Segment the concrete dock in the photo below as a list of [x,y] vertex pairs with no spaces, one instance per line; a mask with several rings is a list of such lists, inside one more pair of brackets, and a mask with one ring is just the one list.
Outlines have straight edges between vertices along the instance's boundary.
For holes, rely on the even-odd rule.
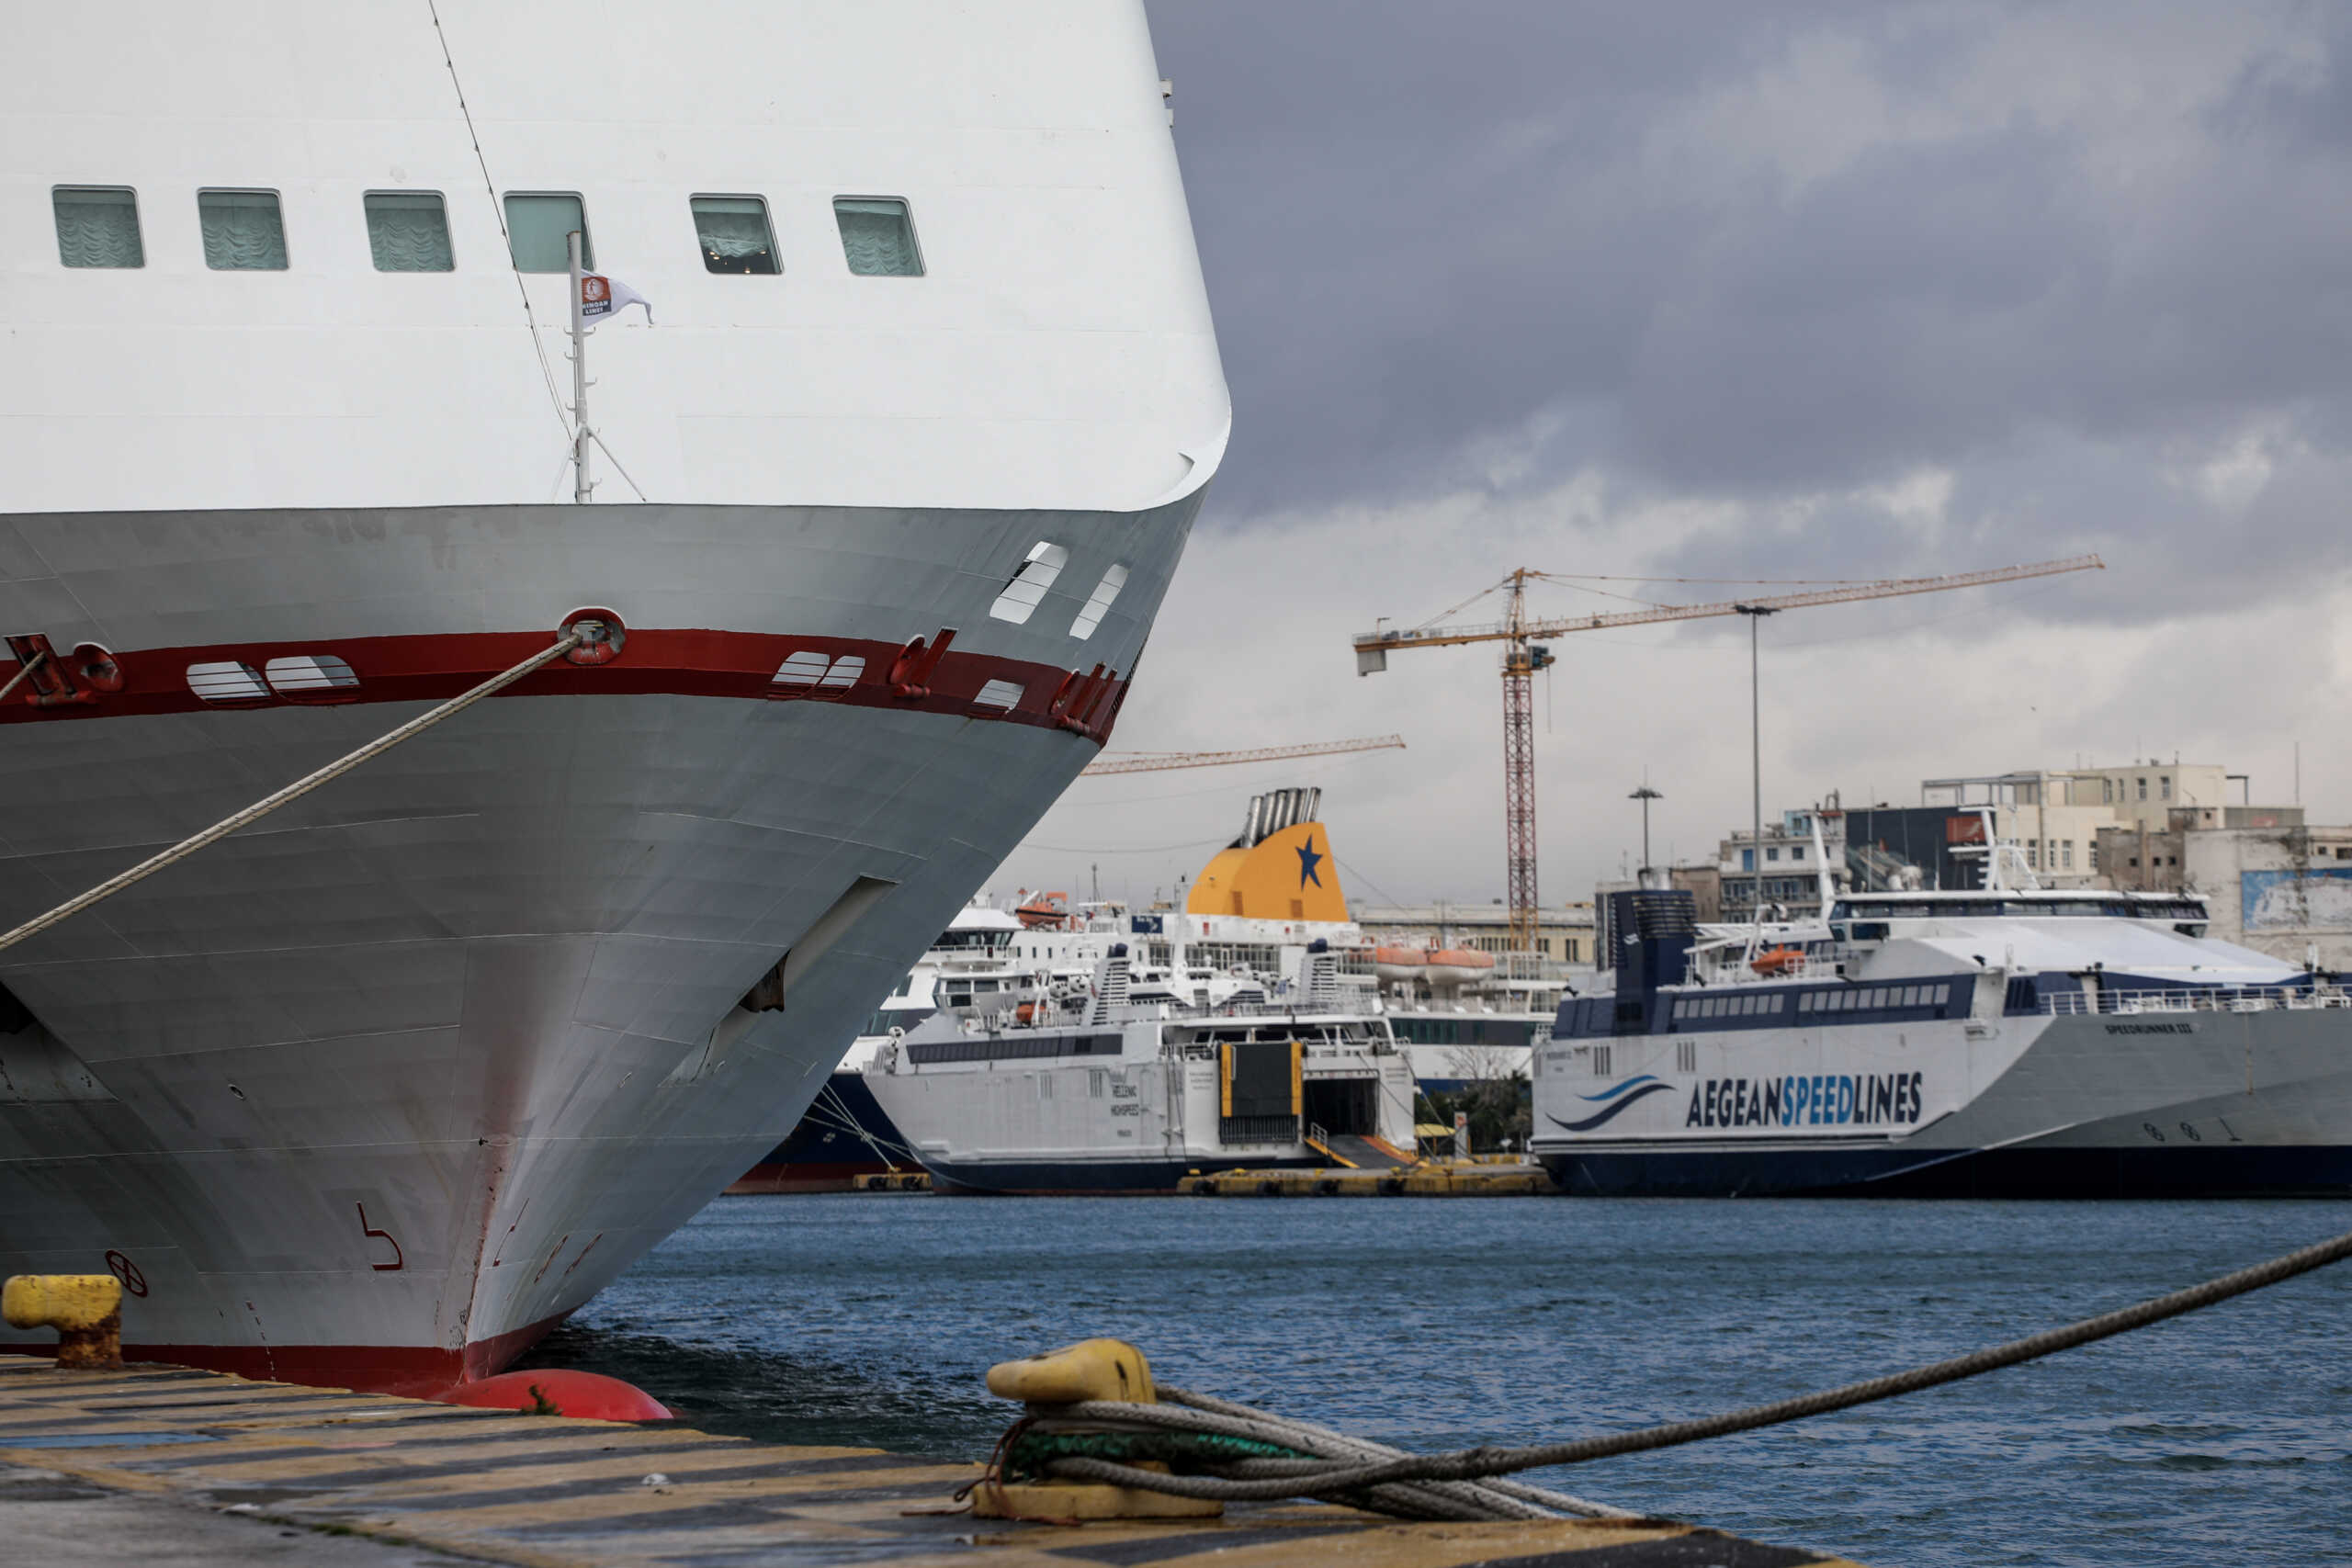
[[1555,1194],[1559,1190],[1542,1166],[1520,1163],[1427,1161],[1386,1169],[1340,1167],[1240,1168],[1188,1176],[1180,1181],[1178,1190],[1185,1195],[1213,1197],[1342,1197],[1419,1196],[1427,1197],[1527,1196]]
[[952,1509],[951,1494],[979,1473],[978,1463],[901,1456],[872,1449],[791,1447],[719,1437],[669,1424],[638,1426],[522,1416],[141,1364],[115,1372],[59,1371],[45,1359],[0,1355],[0,1532],[13,1561],[55,1565],[137,1562],[192,1568],[280,1563],[395,1568],[460,1560],[552,1568],[854,1564],[908,1568],[981,1562],[992,1568],[1777,1568],[1845,1561],[1660,1520],[1419,1525],[1316,1505],[1238,1507],[1221,1519],[1048,1525],[981,1520]]

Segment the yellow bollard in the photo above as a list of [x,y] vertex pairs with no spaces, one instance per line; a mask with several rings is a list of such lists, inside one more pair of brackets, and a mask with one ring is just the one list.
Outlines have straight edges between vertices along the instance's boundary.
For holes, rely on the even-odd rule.
[[996,1395],[1030,1404],[1055,1405],[1089,1401],[1108,1401],[1146,1404],[1158,1403],[1148,1363],[1140,1350],[1131,1344],[1113,1338],[1096,1337],[1036,1356],[997,1364],[987,1374],[987,1387]]
[[123,1365],[120,1353],[121,1282],[111,1274],[98,1275],[11,1276],[0,1289],[0,1318],[17,1329],[55,1328],[60,1336],[55,1363],[59,1370],[119,1370]]
[[[1100,1337],[1040,1355],[997,1364],[987,1374],[990,1393],[1024,1403],[1042,1415],[1056,1406],[1094,1401],[1148,1404],[1158,1403],[1148,1362],[1136,1346]],[[992,1473],[971,1492],[974,1513],[980,1517],[1073,1521],[1131,1518],[1216,1517],[1223,1514],[1223,1503],[1107,1484],[1054,1480],[1004,1483]],[[1166,1469],[1154,1461],[1138,1468]]]

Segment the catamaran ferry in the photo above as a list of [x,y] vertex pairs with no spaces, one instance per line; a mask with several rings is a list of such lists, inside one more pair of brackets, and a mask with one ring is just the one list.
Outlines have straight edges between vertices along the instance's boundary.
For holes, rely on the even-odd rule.
[[1566,1000],[1535,1066],[1533,1149],[1566,1191],[1583,1194],[1725,1195],[1829,1192],[1946,1196],[2138,1196],[2340,1194],[2352,1190],[2352,998],[2333,976],[2210,938],[2201,900],[2170,895],[2005,887],[1996,873],[1984,890],[1848,895],[1815,929],[1697,928],[1687,892],[1646,889],[1611,894],[1613,930],[1622,932],[1613,991]]

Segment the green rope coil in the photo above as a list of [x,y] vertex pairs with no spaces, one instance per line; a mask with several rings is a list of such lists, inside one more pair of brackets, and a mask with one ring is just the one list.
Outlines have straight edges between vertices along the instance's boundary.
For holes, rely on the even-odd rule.
[[1008,1446],[1003,1461],[1003,1477],[1008,1481],[1044,1479],[1049,1463],[1066,1459],[1092,1459],[1125,1464],[1154,1460],[1179,1468],[1199,1465],[1224,1465],[1254,1459],[1312,1459],[1302,1450],[1271,1442],[1212,1433],[1176,1431],[1043,1431],[1031,1429],[1021,1432]]

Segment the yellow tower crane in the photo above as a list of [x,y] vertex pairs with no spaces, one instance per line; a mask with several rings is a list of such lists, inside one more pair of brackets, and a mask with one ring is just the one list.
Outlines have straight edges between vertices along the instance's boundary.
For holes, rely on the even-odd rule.
[[[1485,592],[1508,592],[1507,615],[1499,622],[1377,630],[1352,637],[1359,676],[1384,671],[1390,652],[1498,641],[1503,648],[1505,800],[1508,897],[1512,948],[1532,950],[1538,915],[1531,677],[1554,660],[1537,639],[1582,631],[1738,615],[1756,620],[1782,610],[1960,589],[2102,568],[2099,557],[2087,555],[2058,560],[1933,577],[1837,583],[1800,592],[1690,604],[1655,604],[1626,611],[1544,618],[1529,616],[1524,596],[1530,581],[1573,581],[1560,575],[1520,568]],[[1760,784],[1755,804],[1760,838]]]

